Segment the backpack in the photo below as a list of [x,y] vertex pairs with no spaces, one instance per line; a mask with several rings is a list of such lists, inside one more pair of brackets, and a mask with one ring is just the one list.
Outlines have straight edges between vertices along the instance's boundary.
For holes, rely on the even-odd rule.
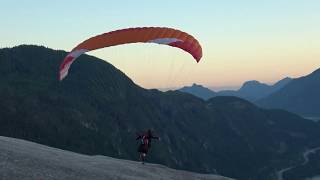
[[142,142],[140,142],[144,145],[148,145],[149,144],[149,140],[146,135],[143,135],[141,139]]

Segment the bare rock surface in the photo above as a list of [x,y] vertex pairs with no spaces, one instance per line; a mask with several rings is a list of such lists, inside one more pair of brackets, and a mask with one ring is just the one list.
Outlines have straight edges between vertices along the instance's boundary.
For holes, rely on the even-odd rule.
[[92,156],[84,155],[63,150],[42,145],[24,140],[0,136],[0,180],[29,180],[33,179],[42,180],[59,180],[63,179],[74,180],[98,180],[102,179],[115,180],[231,180],[230,178],[214,175],[194,173],[186,171],[171,169],[165,166],[156,164],[142,164],[136,161],[122,160],[104,156]]

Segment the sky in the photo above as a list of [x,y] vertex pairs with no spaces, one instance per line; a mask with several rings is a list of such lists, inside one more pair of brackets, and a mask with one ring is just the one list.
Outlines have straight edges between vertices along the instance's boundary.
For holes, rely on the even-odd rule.
[[195,83],[218,89],[238,88],[246,80],[256,80],[271,84],[287,76],[295,78],[306,75],[320,67],[320,0],[314,0],[210,0],[175,0],[164,0],[158,1],[142,0],[136,1],[102,0],[0,0],[0,15],[1,19],[0,34],[0,48],[17,46],[23,44],[29,44],[42,45],[50,48],[68,51],[87,38],[106,32],[129,27],[155,26],[175,28],[189,33],[199,40],[203,50],[203,58],[197,64],[190,55],[178,49],[162,45],[142,44],[133,44],[106,48],[90,52],[88,54],[98,57],[112,64],[123,72],[139,85],[146,88],[168,88],[179,87]]

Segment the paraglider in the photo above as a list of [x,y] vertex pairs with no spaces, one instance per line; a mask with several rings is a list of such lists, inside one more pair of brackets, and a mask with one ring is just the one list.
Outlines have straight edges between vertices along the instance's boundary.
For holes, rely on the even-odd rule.
[[81,55],[89,51],[107,47],[125,44],[132,43],[154,43],[167,45],[179,48],[187,52],[192,55],[197,62],[199,62],[202,56],[202,50],[201,46],[197,40],[192,36],[182,31],[170,28],[162,27],[139,27],[137,28],[131,28],[118,30],[105,33],[88,39],[84,41],[75,47],[64,59],[60,66],[59,73],[59,81],[63,80],[68,74],[69,69],[72,63]]
[[[185,32],[178,30],[170,28],[162,27],[139,27],[137,28],[131,28],[118,30],[109,32],[92,37],[86,40],[79,44],[69,52],[60,65],[59,72],[59,80],[62,81],[68,74],[69,69],[72,64],[78,57],[87,52],[101,48],[120,45],[132,43],[153,43],[166,45],[178,48],[183,50],[193,56],[197,63],[201,60],[202,56],[202,49],[197,39]],[[152,139],[156,139],[159,140],[160,138],[152,134],[151,130],[149,130],[141,134],[137,134],[136,140],[140,140],[140,144],[137,151],[139,152],[139,158],[142,163],[144,163],[147,154],[150,149]]]

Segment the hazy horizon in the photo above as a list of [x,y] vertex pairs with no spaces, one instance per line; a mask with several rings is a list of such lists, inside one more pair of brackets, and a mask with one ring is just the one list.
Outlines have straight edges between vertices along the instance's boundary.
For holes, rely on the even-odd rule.
[[[186,84],[182,86],[176,87],[157,88],[157,87],[150,88],[148,89],[152,89],[154,88],[163,91],[172,90],[176,90],[186,86],[192,86],[194,84],[200,85],[204,86],[204,87],[217,92],[219,91],[228,90],[239,90],[245,82],[250,81],[256,80],[254,79],[250,79],[240,83],[239,85],[221,86],[208,86],[201,84],[196,83]],[[264,82],[258,81],[261,83],[269,85],[272,85],[285,78],[287,78],[288,77],[284,77],[272,82]],[[307,74],[304,75],[307,75],[311,73],[311,72]],[[289,78],[291,78],[290,76]]]
[[176,28],[191,34],[199,40],[203,49],[203,59],[197,64],[190,55],[178,49],[159,45],[143,44],[134,44],[107,48],[87,53],[108,61],[125,73],[139,85],[146,88],[157,88],[180,87],[190,84],[195,83],[210,87],[240,87],[246,80],[257,80],[261,82],[274,82],[288,76],[294,78],[306,75],[319,68],[320,24],[320,1],[313,0],[307,1],[291,0],[275,1],[277,0],[261,1],[245,0],[232,3],[228,2],[204,0],[191,2],[175,1],[150,2],[145,0],[137,2],[129,1],[82,1],[76,0],[64,1],[60,0],[50,1],[5,0],[1,1],[0,14],[3,18],[0,34],[1,41],[0,48],[26,44],[42,45],[51,48],[69,51],[80,42],[92,36],[117,29],[142,26],[162,26]]
[[[205,87],[210,89],[211,90],[215,91],[230,90],[237,90],[242,86],[223,86],[219,87],[213,86],[206,87],[205,85]],[[159,88],[154,88],[159,90],[161,91],[176,90],[181,88],[185,86],[192,86],[192,84],[186,84],[186,85],[179,87],[175,87]],[[200,83],[199,85],[201,85]],[[151,87],[150,89],[152,89]]]

